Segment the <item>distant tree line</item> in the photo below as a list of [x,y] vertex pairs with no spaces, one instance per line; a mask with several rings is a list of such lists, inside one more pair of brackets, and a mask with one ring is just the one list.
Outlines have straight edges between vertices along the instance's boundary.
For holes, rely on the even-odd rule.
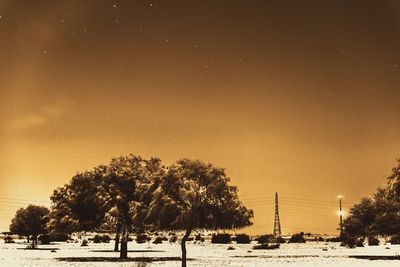
[[379,237],[383,238],[393,243],[400,243],[400,159],[398,159],[396,167],[392,169],[391,175],[387,178],[387,182],[385,186],[378,189],[376,193],[371,197],[365,197],[361,199],[359,203],[350,208],[349,215],[343,222],[344,229],[342,238],[345,244],[352,247],[358,244],[360,245],[366,238],[370,244],[376,244]]
[[226,174],[224,169],[196,160],[183,159],[170,166],[163,166],[159,158],[144,159],[140,156],[130,155],[112,159],[108,165],[99,165],[92,170],[75,174],[69,183],[55,190],[51,196],[52,205],[50,210],[44,207],[31,205],[24,209],[19,210],[12,221],[10,231],[14,233],[27,236],[32,238],[32,248],[36,245],[38,235],[46,233],[46,231],[67,233],[93,231],[115,233],[115,250],[120,252],[120,258],[127,258],[129,233],[143,234],[147,231],[184,231],[184,235],[181,241],[182,259],[182,266],[186,266],[186,243],[192,231],[205,229],[212,230],[243,228],[252,224],[253,211],[247,208],[239,201],[236,187],[230,185],[230,179]]

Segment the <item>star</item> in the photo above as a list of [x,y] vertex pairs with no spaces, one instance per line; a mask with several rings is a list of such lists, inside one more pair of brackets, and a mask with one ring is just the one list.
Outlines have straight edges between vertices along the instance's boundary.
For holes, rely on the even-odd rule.
[[113,4],[113,8],[116,8],[118,6],[115,4]]

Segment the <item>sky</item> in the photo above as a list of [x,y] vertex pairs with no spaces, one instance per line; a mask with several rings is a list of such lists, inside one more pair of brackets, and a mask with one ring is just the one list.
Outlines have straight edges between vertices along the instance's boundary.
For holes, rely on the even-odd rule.
[[244,230],[251,234],[271,233],[273,229],[275,192],[279,193],[282,233],[306,232],[336,234],[338,225],[338,194],[342,194],[345,211],[363,196],[372,195],[378,186],[382,186],[400,154],[400,1],[303,1],[149,1],[97,1],[0,0],[0,230],[6,230],[16,210],[30,203],[48,205],[51,191],[68,182],[73,175],[109,161],[113,157],[132,153],[146,157],[158,156],[168,165],[181,158],[199,159],[225,168],[244,203],[255,211],[254,226]]

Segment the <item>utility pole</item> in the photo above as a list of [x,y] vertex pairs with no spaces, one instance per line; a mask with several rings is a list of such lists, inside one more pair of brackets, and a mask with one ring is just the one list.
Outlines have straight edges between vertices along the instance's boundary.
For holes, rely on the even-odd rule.
[[339,224],[340,236],[338,237],[342,237],[343,233],[343,215],[342,204],[342,200],[343,196],[341,195],[338,196],[339,202],[339,214],[338,212],[340,220]]
[[273,234],[275,239],[277,239],[281,237],[281,228],[279,216],[278,199],[278,195],[276,191],[275,198],[275,214],[274,227]]

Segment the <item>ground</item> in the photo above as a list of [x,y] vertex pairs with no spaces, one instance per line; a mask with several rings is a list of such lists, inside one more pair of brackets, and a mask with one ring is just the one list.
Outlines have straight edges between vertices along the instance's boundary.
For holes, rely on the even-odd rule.
[[[400,260],[378,259],[373,260],[355,258],[351,256],[388,256],[392,257],[400,255],[400,245],[381,245],[377,247],[369,247],[350,249],[340,247],[338,243],[310,242],[303,244],[283,244],[279,250],[252,250],[253,244],[237,244],[223,245],[211,244],[207,241],[203,244],[188,243],[188,257],[191,259],[187,266],[305,266],[333,266],[338,267],[347,266],[351,267],[364,266],[399,266]],[[41,245],[42,250],[23,250],[28,245],[19,240],[14,244],[0,244],[0,266],[27,266],[31,267],[38,266],[42,267],[53,266],[61,267],[66,266],[113,266],[117,267],[128,266],[179,266],[180,247],[179,243],[171,244],[167,242],[160,244],[136,244],[136,242],[129,242],[129,261],[118,261],[118,252],[112,252],[113,243],[99,244],[89,243],[89,247],[81,247],[79,243],[56,243],[52,245]],[[139,259],[146,259],[146,263],[135,261]],[[236,250],[226,250],[230,246]],[[50,250],[55,249],[56,253]]]

